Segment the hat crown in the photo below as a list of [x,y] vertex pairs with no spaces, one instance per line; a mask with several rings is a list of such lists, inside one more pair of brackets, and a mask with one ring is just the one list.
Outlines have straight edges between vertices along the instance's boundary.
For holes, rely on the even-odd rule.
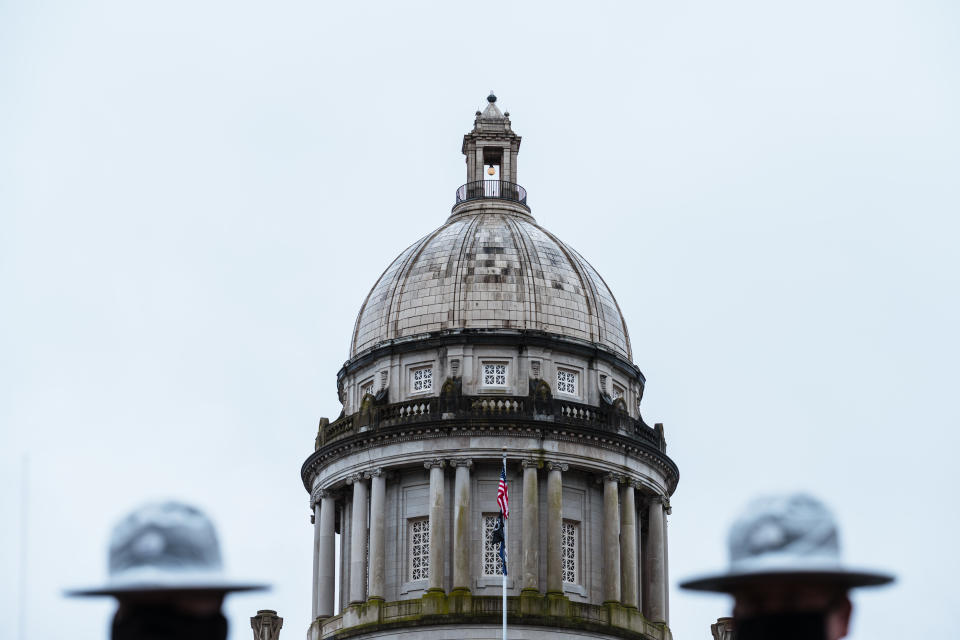
[[184,571],[195,572],[218,572],[222,570],[222,562],[219,545],[213,524],[200,510],[182,503],[171,501],[145,505],[127,516],[115,526],[111,539],[108,566],[110,577],[116,578],[126,574],[147,571],[174,572]]
[[795,494],[761,498],[752,502],[731,529],[728,541],[731,569],[738,570],[763,566],[790,566],[794,567],[840,565],[840,551],[838,531],[834,517],[822,502],[808,495]]

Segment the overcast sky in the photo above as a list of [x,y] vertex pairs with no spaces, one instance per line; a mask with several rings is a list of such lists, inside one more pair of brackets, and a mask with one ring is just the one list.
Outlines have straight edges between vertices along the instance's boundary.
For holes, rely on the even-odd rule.
[[[956,629],[960,467],[958,211],[960,204],[960,5],[949,0],[767,2],[499,3],[0,1],[0,513],[0,599],[6,635],[16,627],[22,459],[29,455],[26,638],[105,638],[112,603],[62,599],[61,589],[103,581],[107,538],[114,521],[145,499],[172,496],[197,503],[216,519],[231,572],[273,582],[273,593],[231,597],[232,639],[249,637],[248,616],[270,607],[285,617],[284,637],[301,638],[309,622],[312,530],[299,465],[311,453],[318,418],[340,413],[335,384],[360,304],[379,274],[403,248],[444,222],[465,172],[459,144],[492,87],[523,138],[518,175],[537,220],[589,259],[614,291],[630,328],[635,360],[647,377],[644,417],[665,424],[670,453],[682,472],[669,525],[671,582],[725,563],[724,537],[732,516],[755,493],[804,487],[824,497],[839,515],[847,560],[898,574],[896,587],[855,593],[854,640],[947,636]],[[683,594],[672,587],[670,612],[676,640],[707,640],[710,623],[730,609],[725,598]]]

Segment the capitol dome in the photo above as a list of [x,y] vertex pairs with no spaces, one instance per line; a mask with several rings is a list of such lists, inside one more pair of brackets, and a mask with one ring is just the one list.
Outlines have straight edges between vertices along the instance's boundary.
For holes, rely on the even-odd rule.
[[667,454],[663,423],[647,424],[640,410],[646,378],[633,361],[626,325],[613,294],[591,264],[535,221],[516,175],[520,139],[492,93],[463,140],[467,182],[459,187],[447,222],[401,252],[380,276],[362,305],[350,341],[350,357],[336,374],[339,416],[319,419],[313,451],[301,466],[301,478],[309,496],[314,528],[312,611],[308,640],[385,640],[495,637],[509,623],[513,640],[596,638],[600,640],[670,640],[666,517],[680,472]]
[[535,330],[596,344],[630,360],[632,354],[626,325],[615,298],[599,274],[582,256],[537,223],[521,206],[489,208],[483,199],[458,205],[446,223],[409,247],[394,260],[371,289],[358,315],[351,343],[351,357],[389,341],[443,331],[466,329],[489,330]]

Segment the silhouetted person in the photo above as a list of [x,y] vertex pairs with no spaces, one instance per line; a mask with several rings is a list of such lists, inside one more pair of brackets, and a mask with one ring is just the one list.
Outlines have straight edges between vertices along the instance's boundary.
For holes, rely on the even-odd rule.
[[728,571],[680,583],[681,588],[728,593],[734,597],[734,627],[736,640],[839,640],[847,635],[852,608],[847,592],[852,588],[886,584],[894,580],[891,576],[870,571],[854,570],[841,565],[837,527],[831,513],[819,500],[806,495],[787,495],[762,498],[751,503],[732,527],[728,539],[730,561]]
[[226,640],[227,622],[221,610],[225,594],[234,591],[264,590],[264,585],[233,581],[224,575],[218,539],[212,523],[200,510],[176,501],[146,505],[133,512],[116,525],[111,536],[109,555],[109,578],[107,584],[97,588],[68,591],[67,596],[114,596],[119,602],[112,624],[111,640]]

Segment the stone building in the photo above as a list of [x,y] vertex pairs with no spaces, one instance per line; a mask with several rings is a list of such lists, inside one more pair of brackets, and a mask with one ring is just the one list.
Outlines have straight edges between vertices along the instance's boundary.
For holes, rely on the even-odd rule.
[[679,471],[667,455],[662,425],[648,426],[639,413],[646,379],[633,361],[627,328],[614,296],[601,277],[580,254],[534,221],[524,189],[517,184],[520,138],[492,95],[462,143],[468,176],[445,223],[400,253],[374,285],[358,313],[347,362],[336,376],[343,413],[334,421],[321,420],[314,453],[302,465],[301,477],[309,494],[315,530],[311,638],[496,638],[500,631],[502,566],[490,538],[498,511],[496,496],[502,453],[506,452],[510,502],[507,591],[510,637],[670,638],[666,516]]

